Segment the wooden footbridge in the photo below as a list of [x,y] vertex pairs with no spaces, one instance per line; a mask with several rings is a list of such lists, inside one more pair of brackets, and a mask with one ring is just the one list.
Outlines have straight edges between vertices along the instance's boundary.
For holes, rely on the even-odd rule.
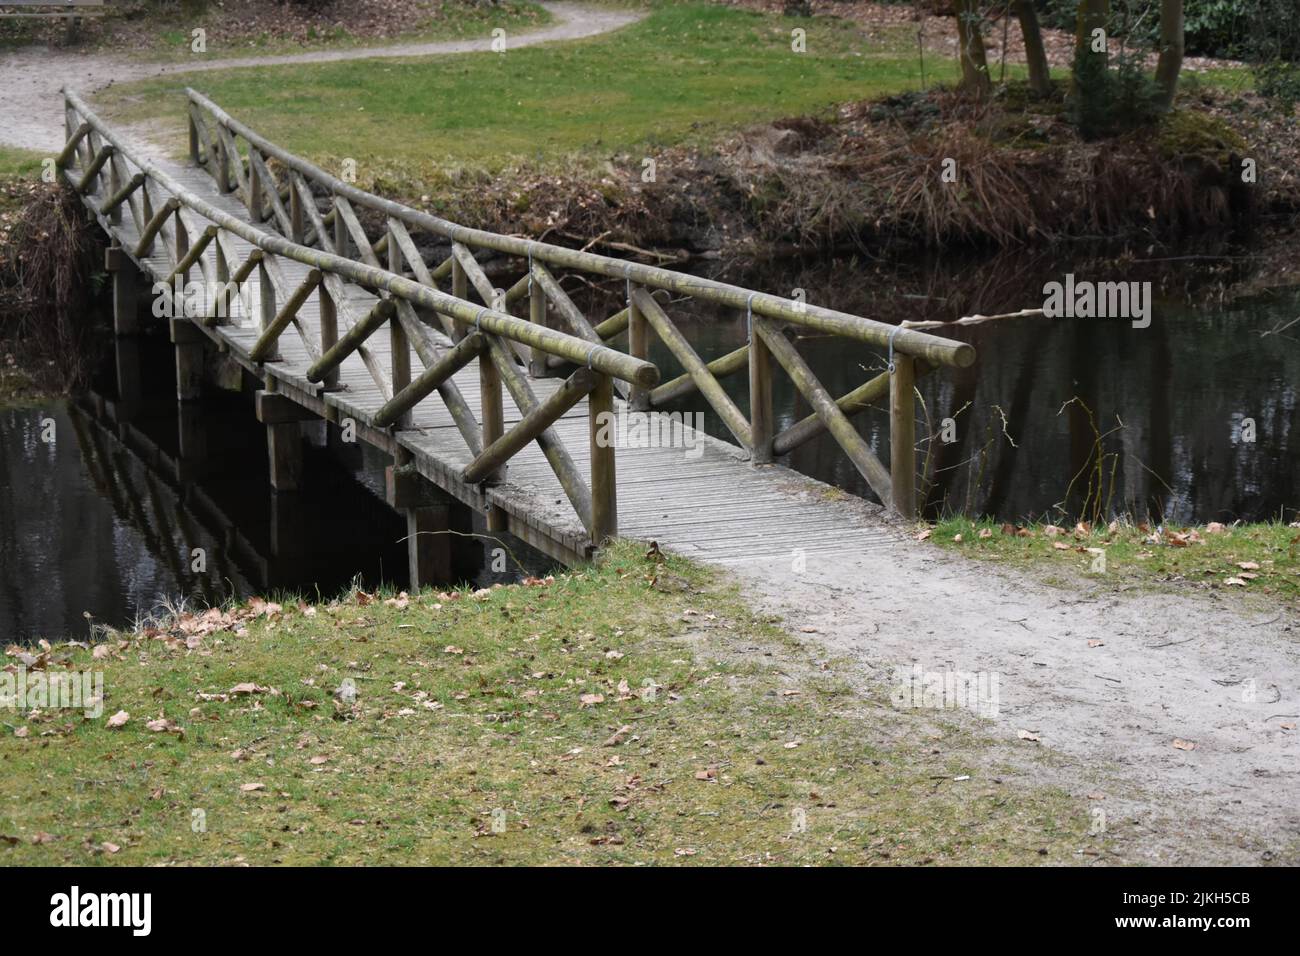
[[[257,415],[267,428],[273,487],[290,494],[301,480],[301,421],[323,418],[392,455],[389,497],[415,532],[444,530],[455,501],[485,515],[490,530],[507,531],[565,563],[582,561],[618,533],[703,560],[861,549],[883,539],[883,523],[848,520],[819,484],[771,462],[813,437],[829,431],[889,510],[907,516],[916,513],[914,378],[933,368],[974,362],[970,345],[814,305],[647,265],[465,227],[358,189],[258,135],[194,90],[188,94],[189,163],[155,161],[100,119],[75,92],[65,91],[67,143],[56,163],[109,236],[118,334],[135,332],[143,279],[184,293],[167,296],[179,400],[197,399],[207,353],[217,350],[258,380]],[[786,325],[872,343],[889,351],[889,369],[837,400],[820,384],[783,330]],[[719,442],[675,423],[675,447],[618,447],[618,416],[649,411],[695,391],[717,412],[737,444]],[[701,358],[670,317],[672,301],[691,298],[741,310],[748,318],[748,344],[711,362]],[[561,286],[565,273],[622,284],[626,301],[615,315],[592,321]],[[849,419],[885,397],[890,404],[890,469],[881,463]],[[777,429],[771,378],[778,367],[790,376],[814,413]],[[413,581],[429,578],[445,568],[444,534],[411,535]],[[682,368],[671,379],[647,359],[651,335],[658,336]],[[726,394],[718,379],[745,370],[749,380],[748,415]],[[514,265],[518,280],[496,289],[480,261],[489,257]],[[436,265],[425,259],[430,249],[446,249]]]

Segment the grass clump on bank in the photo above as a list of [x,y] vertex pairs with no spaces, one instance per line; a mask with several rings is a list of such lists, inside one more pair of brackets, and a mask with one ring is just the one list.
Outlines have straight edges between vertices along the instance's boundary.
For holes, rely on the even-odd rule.
[[927,537],[941,547],[972,556],[1022,566],[1055,569],[1070,578],[1084,576],[1119,585],[1168,588],[1170,584],[1266,597],[1269,601],[1300,602],[1300,522],[1270,522],[1178,528],[1116,521],[1102,527],[1083,522],[1071,527],[1059,527],[1046,522],[1023,525],[951,517],[937,523]]
[[731,589],[708,573],[678,560],[652,561],[634,544],[622,544],[600,566],[513,587],[404,596],[353,594],[329,605],[265,604],[181,618],[136,634],[111,634],[93,647],[10,649],[10,661],[103,671],[106,701],[97,719],[68,711],[5,713],[0,739],[0,862],[12,864],[709,863],[929,862],[990,863],[1063,862],[1088,843],[1086,809],[1055,790],[1018,791],[1001,784],[989,767],[946,753],[957,734],[891,734],[884,727],[901,715],[863,700],[772,627],[749,614]]

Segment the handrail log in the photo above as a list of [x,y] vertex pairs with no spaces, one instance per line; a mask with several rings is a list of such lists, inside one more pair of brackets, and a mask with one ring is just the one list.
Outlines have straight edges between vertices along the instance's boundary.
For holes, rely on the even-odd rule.
[[[503,312],[480,307],[388,271],[297,244],[284,237],[252,225],[199,198],[148,159],[136,154],[99,118],[76,92],[65,88],[65,98],[85,121],[90,122],[103,138],[130,157],[139,168],[195,212],[263,250],[340,276],[365,287],[386,291],[419,305],[448,315],[470,326],[477,322],[489,332],[556,355],[620,379],[651,387],[659,383],[659,370],[651,363],[634,359],[606,346],[594,345],[557,330],[541,328]],[[278,149],[268,151],[279,160]]]
[[871,488],[888,508],[892,500],[890,475],[855,428],[815,376],[811,369],[779,328],[766,319],[755,316],[754,329],[766,344],[773,357],[784,369],[800,392],[813,408]]
[[321,358],[311,365],[305,375],[309,382],[320,383],[328,372],[343,362],[350,354],[358,349],[370,335],[390,319],[395,312],[395,307],[390,300],[378,300],[367,314],[339,338],[337,342],[322,354]]
[[657,267],[463,226],[359,189],[268,140],[235,119],[198,91],[187,87],[188,98],[209,111],[219,125],[238,134],[279,161],[353,201],[463,244],[590,272],[741,309],[750,308],[756,314],[886,347],[892,336],[894,349],[938,364],[968,367],[975,361],[975,350],[969,344],[909,329],[897,330],[893,325],[810,304]]
[[[649,401],[652,406],[660,405],[697,390],[698,386],[690,373],[685,373],[651,390],[649,394]],[[744,345],[735,350],[709,362],[705,367],[715,378],[722,379],[739,371],[748,365],[750,345]]]
[[305,280],[298,286],[271,323],[263,332],[249,353],[249,359],[254,362],[261,362],[273,354],[280,335],[286,330],[310,295],[323,280],[323,274],[318,270],[313,269],[308,274]]
[[124,203],[148,179],[144,173],[136,173],[130,180],[100,206],[99,211],[100,215],[107,215]]
[[378,410],[373,421],[374,428],[384,428],[393,424],[417,404],[481,354],[486,347],[486,339],[480,334],[471,332],[425,368],[423,372]]
[[596,375],[584,368],[576,371],[554,393],[525,415],[518,423],[490,445],[465,468],[462,477],[467,483],[475,483],[490,475],[541,434],[592,390],[596,383]]
[[752,450],[752,437],[749,422],[710,372],[705,364],[660,306],[644,288],[635,288],[630,299],[664,343],[682,364],[697,386],[702,396],[709,402],[731,432],[745,449]]
[[[888,372],[882,372],[836,400],[836,404],[847,418],[868,409],[870,403],[887,396],[890,390],[890,376]],[[815,437],[826,432],[825,422],[814,412],[801,420],[790,425],[775,436],[773,442],[773,453],[778,456],[786,454]],[[916,374],[918,378],[935,368],[927,363],[917,362]]]

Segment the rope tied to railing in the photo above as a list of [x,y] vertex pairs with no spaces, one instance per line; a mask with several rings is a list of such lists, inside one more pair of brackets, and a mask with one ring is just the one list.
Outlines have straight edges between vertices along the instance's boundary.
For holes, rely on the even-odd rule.
[[753,316],[752,303],[754,296],[758,294],[756,291],[751,291],[746,301],[746,322],[747,338],[752,340],[753,334],[753,329],[752,324]]
[[473,330],[477,333],[482,334],[481,325],[481,319],[484,313],[488,311],[488,307],[486,306],[482,307],[476,316],[473,326]]
[[894,360],[894,338],[903,327],[901,323],[895,327],[888,340],[888,360],[887,369],[889,374],[894,374],[896,366]]

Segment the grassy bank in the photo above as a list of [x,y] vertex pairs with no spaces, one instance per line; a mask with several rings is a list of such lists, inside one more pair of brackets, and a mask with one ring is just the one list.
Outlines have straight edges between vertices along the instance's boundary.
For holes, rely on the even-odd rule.
[[[190,80],[232,113],[292,150],[315,156],[347,156],[358,159],[364,176],[367,163],[426,171],[461,163],[491,169],[523,160],[558,160],[576,153],[603,159],[617,152],[708,140],[721,129],[786,115],[816,112],[837,103],[917,87],[920,68],[901,40],[872,39],[857,25],[830,18],[796,19],[767,16],[701,3],[658,4],[644,20],[614,33],[579,42],[511,50],[503,55],[472,54],[405,61],[353,62],[208,73]],[[182,77],[174,77],[111,89],[102,97],[112,115],[127,120],[159,119],[180,129]],[[930,64],[930,82],[953,78],[952,64]],[[791,29],[807,30],[807,53],[791,51]]]
[[[131,634],[110,634],[95,649],[59,646],[41,655],[45,667],[102,670],[107,700],[98,719],[69,711],[0,713],[0,863],[252,864],[383,863],[1061,863],[1090,846],[1086,809],[1059,792],[1006,786],[974,737],[927,714],[922,721],[851,692],[832,666],[811,664],[809,650],[747,612],[728,586],[692,565],[654,562],[628,543],[603,565],[540,582],[482,592],[424,593],[409,599],[355,594],[333,605],[255,605]],[[357,687],[354,701],[336,693],[347,678]]]
[[1082,575],[1119,586],[1222,591],[1274,601],[1300,602],[1300,522],[1255,523],[1178,528],[1119,522],[1097,527],[1085,524],[1064,528],[1042,523],[1018,525],[953,517],[937,524],[928,536],[936,545],[968,555],[1046,572],[1048,580],[1070,586]]

